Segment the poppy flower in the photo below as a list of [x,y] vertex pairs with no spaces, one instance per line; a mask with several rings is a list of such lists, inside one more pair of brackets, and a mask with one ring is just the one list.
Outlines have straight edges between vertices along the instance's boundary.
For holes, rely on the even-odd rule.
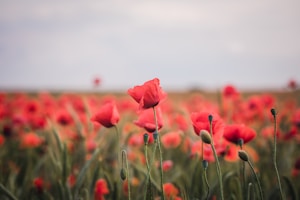
[[[151,133],[155,131],[156,129],[156,125],[154,116],[154,112],[150,109],[145,109],[147,110],[142,110],[139,114],[139,115],[138,119],[133,123],[140,127],[145,129],[147,131]],[[156,107],[156,114],[158,126],[158,130],[162,128],[163,125],[162,112],[160,108],[161,107]]]
[[120,118],[120,116],[116,106],[115,101],[110,101],[106,103],[99,109],[99,110],[91,119],[91,120],[100,124],[106,127],[107,128],[109,128],[116,125],[118,122]]
[[101,178],[102,179],[97,180],[96,185],[95,183],[94,194],[94,200],[105,200],[104,196],[110,193],[109,192],[109,191],[106,180]]
[[136,86],[132,88],[128,89],[127,93],[138,103],[140,108],[147,109],[155,106],[159,104],[160,102],[161,101],[166,98],[166,94],[162,89],[160,86],[160,80],[157,78],[155,78],[151,80],[146,82],[142,85]]
[[60,124],[64,126],[65,126],[69,125],[73,123],[73,119],[70,113],[63,109],[61,110],[59,110],[56,116],[56,121]]
[[232,85],[227,85],[223,88],[222,92],[222,96],[226,98],[234,98],[232,99],[238,98],[240,94],[239,93],[237,89]]
[[256,133],[253,129],[246,126],[242,124],[233,124],[231,125],[226,125],[224,129],[224,135],[223,135],[226,140],[235,144],[239,144],[239,141],[242,140],[244,144],[249,142],[250,141],[255,138],[256,134]]
[[43,139],[39,137],[39,136],[32,132],[28,133],[26,133],[22,136],[21,143],[21,147],[26,148],[34,148],[39,146],[43,143]]
[[173,165],[174,165],[172,160],[165,160],[164,162],[163,160],[162,167],[163,171],[166,172],[172,169]]
[[175,148],[179,146],[182,140],[181,136],[179,132],[170,132],[165,134],[161,137],[161,141],[163,145],[166,149],[173,148]]
[[297,82],[293,79],[291,79],[288,83],[288,88],[292,89],[292,90],[297,88]]
[[33,180],[33,184],[38,193],[41,193],[43,191],[44,185],[44,180],[40,177],[38,177]]
[[[204,111],[202,112],[196,112],[191,114],[191,119],[195,133],[198,135],[199,135],[201,130],[208,130],[206,131],[210,132],[210,125],[208,117],[211,114],[208,112]],[[213,114],[212,127],[212,131],[214,135],[222,135],[223,133],[223,121],[217,114]]]
[[300,128],[300,109],[298,109],[293,113],[292,118],[292,124],[297,127]]
[[97,87],[100,85],[101,81],[102,80],[98,77],[95,77],[93,81],[94,86]]
[[182,199],[176,195],[180,194],[179,193],[179,190],[171,183],[166,183],[164,184],[163,185],[163,189],[167,200],[169,200],[173,199],[177,200]]

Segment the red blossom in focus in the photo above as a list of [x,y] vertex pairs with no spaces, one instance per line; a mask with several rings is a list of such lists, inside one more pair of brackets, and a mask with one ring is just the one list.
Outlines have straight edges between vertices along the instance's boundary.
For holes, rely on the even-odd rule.
[[33,180],[33,184],[35,188],[37,191],[37,192],[41,193],[43,191],[44,185],[44,180],[40,177],[38,177]]
[[[210,125],[208,117],[211,113],[207,112],[203,111],[205,112],[196,112],[191,114],[191,118],[194,130],[197,135],[199,135],[201,130],[208,130],[206,131],[210,132]],[[222,135],[223,133],[223,127],[224,129],[223,120],[216,114],[212,114],[213,118],[212,125],[212,129],[213,135]]]
[[[148,109],[144,110],[140,110],[142,111],[139,113],[138,119],[133,123],[140,127],[144,128],[146,130],[151,133],[155,131],[156,130],[156,126],[154,117],[154,113],[152,109]],[[160,108],[161,107],[156,107],[156,113],[158,126],[158,130],[162,128],[163,124],[162,112]]]
[[105,103],[91,119],[92,121],[97,122],[107,128],[109,128],[116,125],[118,122],[120,118],[120,116],[116,106],[115,101],[110,101],[106,103]]
[[94,192],[94,200],[105,200],[105,195],[109,194],[109,191],[106,180],[104,179],[101,179],[97,180],[97,181],[95,185]]
[[26,148],[34,148],[39,146],[43,143],[43,139],[38,136],[34,133],[30,132],[31,133],[26,133],[22,136],[21,143],[21,147]]
[[172,132],[170,132],[165,134],[161,137],[161,141],[163,145],[166,149],[173,148],[174,148],[178,147],[181,143],[182,139],[180,133],[176,131]]
[[157,78],[155,78],[151,80],[146,82],[142,85],[133,87],[133,88],[128,89],[127,93],[140,105],[140,108],[147,109],[155,106],[159,104],[160,102],[161,101],[166,98],[166,94],[162,89],[160,86],[160,80]]
[[249,142],[250,141],[255,138],[256,134],[256,132],[252,129],[242,124],[235,124],[231,125],[226,125],[224,129],[224,135],[223,135],[226,140],[235,144],[239,144],[239,141],[242,140],[244,144]]

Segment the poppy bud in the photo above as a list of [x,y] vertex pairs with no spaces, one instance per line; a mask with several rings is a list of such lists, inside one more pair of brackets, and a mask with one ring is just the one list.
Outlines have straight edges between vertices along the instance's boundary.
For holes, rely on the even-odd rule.
[[213,117],[210,113],[210,115],[208,117],[209,122],[212,123]]
[[126,175],[126,171],[123,167],[120,172],[120,176],[123,181],[125,180],[127,176]]
[[206,169],[207,169],[208,165],[208,161],[207,160],[203,160],[202,163],[203,168]]
[[148,133],[145,133],[143,139],[144,137],[144,144],[147,145],[148,143],[149,137]]
[[242,150],[240,150],[239,149],[238,154],[241,160],[242,160],[246,162],[249,160],[248,153],[247,155],[246,151]]
[[274,117],[276,115],[276,111],[273,107],[271,110],[271,113]]
[[208,131],[206,130],[201,130],[200,133],[201,138],[203,142],[207,144],[211,144],[212,140],[212,139]]
[[155,142],[158,138],[158,133],[155,131],[153,134],[153,135]]

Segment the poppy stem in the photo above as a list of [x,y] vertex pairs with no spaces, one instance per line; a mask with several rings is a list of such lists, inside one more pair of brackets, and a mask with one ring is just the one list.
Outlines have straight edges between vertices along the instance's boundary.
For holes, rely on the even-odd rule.
[[207,175],[208,161],[207,160],[203,160],[202,163],[204,170],[204,174],[203,172],[204,176],[205,183],[207,187],[207,189],[206,200],[210,199],[209,198],[210,188],[208,180]]
[[[241,162],[240,175],[240,176],[242,183],[243,194],[246,194],[246,179],[245,168],[245,164],[242,160]],[[243,139],[239,139],[238,142],[237,142],[240,148],[240,150],[243,150],[243,146],[244,142]]]
[[278,182],[279,189],[280,191],[281,198],[282,200],[286,199],[284,197],[282,188],[279,174],[277,166],[277,116],[276,118],[277,113],[275,109],[273,107],[271,110],[271,114],[273,115],[274,119],[274,141],[273,158],[273,163],[275,170]]
[[155,125],[156,127],[155,126],[156,131],[155,132],[157,135],[156,139],[155,137],[155,142],[157,143],[159,151],[160,161],[160,170],[161,186],[161,196],[162,200],[165,200],[165,197],[163,187],[163,169],[162,165],[163,161],[162,155],[162,151],[160,143],[160,138],[158,134],[158,126],[157,115],[156,110],[154,105],[153,107],[154,117],[155,121]]
[[129,169],[128,164],[127,155],[126,150],[122,150],[122,165],[123,167],[123,162],[125,162],[126,170],[127,184],[128,182],[127,186],[128,184],[128,200],[131,200],[131,196],[130,183]]
[[144,152],[146,161],[147,171],[146,188],[144,198],[146,200],[148,195],[148,191],[151,198],[152,200],[152,194],[151,183],[152,185],[151,180],[151,175],[150,171],[151,172],[148,156],[148,142],[149,136],[146,132],[144,135],[144,146],[145,144]]
[[261,198],[261,200],[265,199],[263,197],[263,195],[262,188],[260,184],[260,182],[256,173],[255,172],[254,168],[250,161],[249,160],[247,161],[252,171],[252,172],[254,175],[256,179],[258,186]]
[[219,180],[220,187],[221,199],[224,200],[223,189],[222,178],[222,174],[219,162],[215,148],[213,144],[211,144],[211,145],[213,152],[216,162],[216,168]]
[[211,148],[212,148],[216,163],[216,168],[219,180],[220,188],[221,199],[224,200],[223,187],[222,178],[222,174],[221,169],[218,158],[214,145],[213,134],[212,129],[212,125],[213,117],[214,116],[210,115],[208,117],[210,128],[210,134],[212,139],[211,140]]

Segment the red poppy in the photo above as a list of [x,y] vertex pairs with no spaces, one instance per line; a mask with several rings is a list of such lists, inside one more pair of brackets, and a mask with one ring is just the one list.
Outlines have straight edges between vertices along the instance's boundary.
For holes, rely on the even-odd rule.
[[69,125],[73,123],[73,119],[70,113],[67,111],[63,109],[62,109],[60,110],[59,110],[56,116],[56,121],[60,124],[64,126],[65,126]]
[[161,137],[161,141],[163,145],[166,149],[173,148],[175,148],[179,146],[182,140],[182,138],[180,134],[181,133],[174,131],[176,132],[170,132],[165,134]]
[[291,89],[296,89],[297,87],[297,82],[293,79],[291,79],[288,83],[288,87]]
[[177,200],[182,199],[176,195],[180,194],[179,193],[179,190],[171,183],[167,183],[163,184],[163,189],[165,193],[166,199],[169,200],[173,199]]
[[93,81],[94,86],[97,87],[100,85],[101,81],[102,80],[98,77],[95,77]]
[[91,119],[91,120],[99,123],[107,128],[109,128],[116,125],[118,122],[120,118],[120,116],[116,106],[115,101],[110,101],[106,103],[99,109],[99,110]]
[[[201,130],[208,130],[206,131],[210,132],[210,125],[208,117],[210,114],[210,113],[205,111],[203,112],[196,112],[191,114],[191,118],[194,130],[197,135],[199,135]],[[223,120],[216,114],[212,114],[213,118],[212,123],[212,131],[214,135],[222,135],[223,133]]]
[[0,147],[4,144],[5,140],[5,138],[1,133],[0,135]]
[[155,78],[151,80],[146,82],[142,85],[140,86],[136,86],[127,90],[128,94],[138,103],[139,103],[140,107],[141,108],[145,109],[153,107],[159,104],[161,100],[165,99],[166,95],[166,94],[162,89],[160,86],[160,80],[157,78]]
[[172,170],[173,165],[174,165],[172,160],[165,160],[167,161],[163,161],[162,166],[164,172],[166,172],[170,170],[171,168]]
[[43,191],[44,185],[44,180],[40,177],[38,177],[34,179],[33,182],[34,186],[37,191],[37,192],[41,193]]
[[292,121],[293,125],[299,128],[300,128],[300,108],[295,111],[294,112],[292,116]]
[[34,148],[39,146],[43,143],[43,139],[36,135],[36,134],[32,132],[30,133],[26,133],[22,136],[21,147],[26,148]]
[[105,199],[104,196],[110,193],[109,192],[109,191],[106,180],[101,178],[102,179],[97,180],[96,185],[95,183],[94,194],[94,200],[103,200]]
[[239,144],[239,141],[242,140],[244,144],[249,142],[250,141],[255,138],[256,134],[256,133],[253,129],[246,126],[242,124],[235,124],[231,125],[226,125],[224,129],[224,138],[228,141],[237,144]]
[[[143,128],[149,132],[153,133],[156,129],[156,125],[154,115],[154,113],[152,109],[145,109],[147,110],[142,110],[139,114],[138,120],[134,121],[134,125],[135,124],[138,126]],[[163,125],[162,112],[160,108],[161,107],[156,107],[156,114],[158,126],[158,130],[161,129]]]
[[235,98],[239,97],[240,94],[239,93],[237,89],[232,85],[226,85],[223,89],[222,93],[223,97],[228,98]]

